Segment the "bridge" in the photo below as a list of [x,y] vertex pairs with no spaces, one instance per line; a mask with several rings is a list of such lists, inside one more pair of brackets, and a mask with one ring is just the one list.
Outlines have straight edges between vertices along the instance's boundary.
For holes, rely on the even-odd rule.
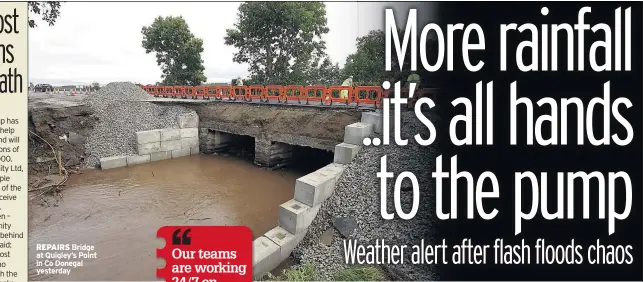
[[[336,145],[344,139],[344,127],[361,121],[360,112],[371,112],[381,108],[382,99],[393,95],[393,89],[386,90],[378,86],[301,86],[297,85],[239,86],[153,86],[140,86],[151,95],[149,102],[181,104],[195,110],[199,117],[199,134],[201,151],[205,153],[221,152],[227,150],[232,146],[246,145],[249,150],[254,150],[255,163],[268,168],[277,168],[289,164],[301,148],[313,148],[331,153],[335,151]],[[423,88],[416,91],[407,108],[412,109],[416,99],[427,96],[435,97],[437,89]],[[233,113],[251,111],[248,115],[237,115]],[[409,89],[402,89],[401,93],[407,97]],[[286,106],[289,111],[283,111]]]

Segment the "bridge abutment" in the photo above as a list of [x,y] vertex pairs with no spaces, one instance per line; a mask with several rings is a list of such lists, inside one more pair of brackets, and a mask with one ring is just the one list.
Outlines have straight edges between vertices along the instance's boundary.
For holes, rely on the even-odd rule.
[[255,137],[255,163],[258,165],[270,168],[278,168],[284,166],[288,164],[292,161],[293,153],[293,146],[288,144],[274,141],[268,139],[263,137]]
[[225,132],[217,131],[212,130],[207,128],[201,128],[200,137],[201,151],[208,154],[222,151],[228,148],[234,141],[234,135]]

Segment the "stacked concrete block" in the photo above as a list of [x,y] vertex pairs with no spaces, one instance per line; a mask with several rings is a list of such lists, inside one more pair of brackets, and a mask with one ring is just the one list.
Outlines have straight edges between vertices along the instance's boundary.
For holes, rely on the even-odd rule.
[[152,130],[148,131],[144,131],[136,132],[137,150],[139,155],[148,155],[152,153],[160,151],[161,142],[160,136],[161,132],[158,130]]
[[374,112],[363,112],[361,118],[361,122],[363,123],[372,124],[373,126],[373,132],[380,134],[382,133],[382,129],[383,119],[382,113]]
[[112,157],[108,157],[102,158],[100,160],[101,169],[105,170],[115,168],[127,166],[127,157],[125,156],[116,156]]
[[172,158],[176,158],[188,156],[190,155],[190,148],[179,148],[181,149],[172,150],[171,152],[171,156]]
[[[200,151],[199,146],[199,129],[195,127],[191,128],[181,128],[180,131],[181,145],[182,149],[188,149],[188,154],[199,154]],[[198,125],[198,115],[196,121],[192,123]]]
[[314,172],[297,179],[295,184],[294,199],[295,200],[309,206],[320,206],[327,198],[331,196],[335,188],[336,182],[346,166],[334,163],[326,166]]
[[186,114],[182,114],[177,117],[179,126],[181,129],[186,128],[198,128],[199,126],[199,118],[197,114],[195,113],[188,113]]
[[146,163],[149,163],[150,161],[150,154],[146,154],[144,155],[137,155],[127,156],[127,164],[128,166]]
[[253,241],[253,276],[258,279],[278,266],[282,262],[289,257],[293,250],[301,241],[305,237],[307,230],[295,235],[280,227],[276,227],[267,232],[262,236]]
[[278,226],[295,235],[307,229],[315,218],[320,208],[320,205],[314,206],[309,206],[293,199],[280,205],[278,215]]
[[178,117],[179,128],[167,128],[136,132],[137,150],[137,155],[104,158],[100,160],[102,169],[106,169],[134,165],[187,156],[200,153],[199,142],[198,116],[195,114],[185,114]]
[[160,151],[162,152],[151,153],[150,156],[150,161],[152,162],[164,160],[171,159],[171,152],[165,151]]
[[362,122],[358,122],[345,127],[344,143],[346,143],[360,146],[364,144],[363,143],[364,138],[368,137],[372,134],[373,130],[373,124]]
[[364,138],[369,137],[372,133],[382,133],[382,115],[378,113],[367,112],[362,114],[361,122],[348,125],[345,129],[344,142],[336,145],[334,163],[326,166],[312,173],[297,179],[293,199],[279,206],[278,226],[253,241],[253,277],[258,279],[275,268],[291,254],[295,246],[302,240],[324,201],[332,195],[338,180],[347,164],[351,163],[358,153],[363,143]]
[[335,146],[334,157],[334,163],[341,164],[347,164],[351,163],[358,153],[361,147],[360,146],[346,143],[342,143]]
[[253,241],[253,265],[252,269],[254,278],[259,278],[266,273],[271,271],[275,268],[281,263],[280,256],[280,247],[274,242],[265,236],[261,236]]

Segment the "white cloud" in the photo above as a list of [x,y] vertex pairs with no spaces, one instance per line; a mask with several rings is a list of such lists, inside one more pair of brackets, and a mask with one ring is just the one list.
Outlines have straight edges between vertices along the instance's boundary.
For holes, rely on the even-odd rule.
[[[43,23],[29,31],[29,61],[30,81],[34,83],[69,84],[83,84],[97,81],[103,84],[113,81],[132,81],[146,84],[159,81],[161,72],[157,65],[153,54],[146,54],[141,45],[141,27],[151,24],[156,16],[184,16],[192,32],[204,41],[204,50],[202,56],[209,82],[226,81],[234,77],[247,75],[247,66],[232,62],[235,48],[224,45],[225,30],[232,27],[236,21],[239,2],[67,2],[61,4],[61,16],[52,28]],[[329,32],[324,38],[327,43],[327,52],[333,61],[343,65],[347,56],[355,51],[355,38],[367,34],[370,30],[383,28],[383,9],[387,3],[328,2],[326,7]],[[398,25],[404,25],[405,15],[398,20]],[[398,8],[410,6],[400,3]]]

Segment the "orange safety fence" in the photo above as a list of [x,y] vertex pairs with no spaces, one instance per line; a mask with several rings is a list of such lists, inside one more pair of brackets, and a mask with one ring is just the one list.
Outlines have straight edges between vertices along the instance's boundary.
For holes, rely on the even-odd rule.
[[278,85],[267,85],[265,88],[264,97],[265,101],[276,100],[278,101],[282,101],[282,95],[284,94],[283,87],[284,86]]
[[233,98],[233,100],[246,100],[247,86],[233,86],[232,89],[232,95],[229,96]]
[[[353,97],[352,98],[353,92],[353,87],[347,86],[329,86],[327,91],[326,98],[324,98],[324,103],[327,104],[331,104],[335,102],[350,104]],[[347,91],[347,96],[343,98],[342,96],[341,98],[342,91]]]
[[206,96],[207,91],[207,87],[205,86],[196,86],[195,89],[195,93],[196,97],[194,98],[205,98]]
[[183,97],[184,93],[184,91],[183,87],[179,87],[175,86],[173,89],[172,96],[176,98],[180,98]]
[[[382,108],[382,98],[393,98],[394,89],[385,90],[378,86],[358,86],[354,87],[346,86],[311,86],[289,85],[284,86],[278,85],[271,85],[263,86],[259,85],[241,86],[160,86],[148,85],[140,87],[154,97],[159,97],[205,99],[244,101],[254,101],[258,100],[262,102],[276,101],[280,103],[287,103],[296,101],[300,103],[318,102],[328,105],[335,103],[362,105],[373,105],[377,108]],[[408,105],[410,109],[421,97],[429,97],[435,100],[437,96],[437,89],[431,88],[423,88],[416,90]],[[408,98],[409,88],[402,88],[400,96]],[[342,91],[346,91],[347,97],[342,97]]]
[[220,100],[226,99],[231,100],[235,99],[234,98],[232,90],[232,86],[218,86],[216,87],[217,91],[215,97],[215,99]]
[[354,101],[358,104],[372,104],[377,105],[381,104],[382,94],[382,88],[378,86],[359,86],[354,88],[353,93]]
[[296,100],[299,103],[301,103],[301,100],[304,95],[306,88],[307,87],[296,85],[286,85],[288,86],[284,86],[283,91],[284,89],[284,96],[283,94],[284,99],[283,101],[284,103],[288,103],[288,101],[292,101]]
[[324,86],[306,86],[304,91],[303,98],[306,102],[307,105],[310,101],[316,102],[314,101],[317,101],[323,103],[324,99],[326,98],[327,92],[327,88]]
[[266,89],[262,86],[252,85],[254,86],[248,86],[248,91],[246,96],[246,100],[249,101],[257,100],[262,101],[265,90]]

